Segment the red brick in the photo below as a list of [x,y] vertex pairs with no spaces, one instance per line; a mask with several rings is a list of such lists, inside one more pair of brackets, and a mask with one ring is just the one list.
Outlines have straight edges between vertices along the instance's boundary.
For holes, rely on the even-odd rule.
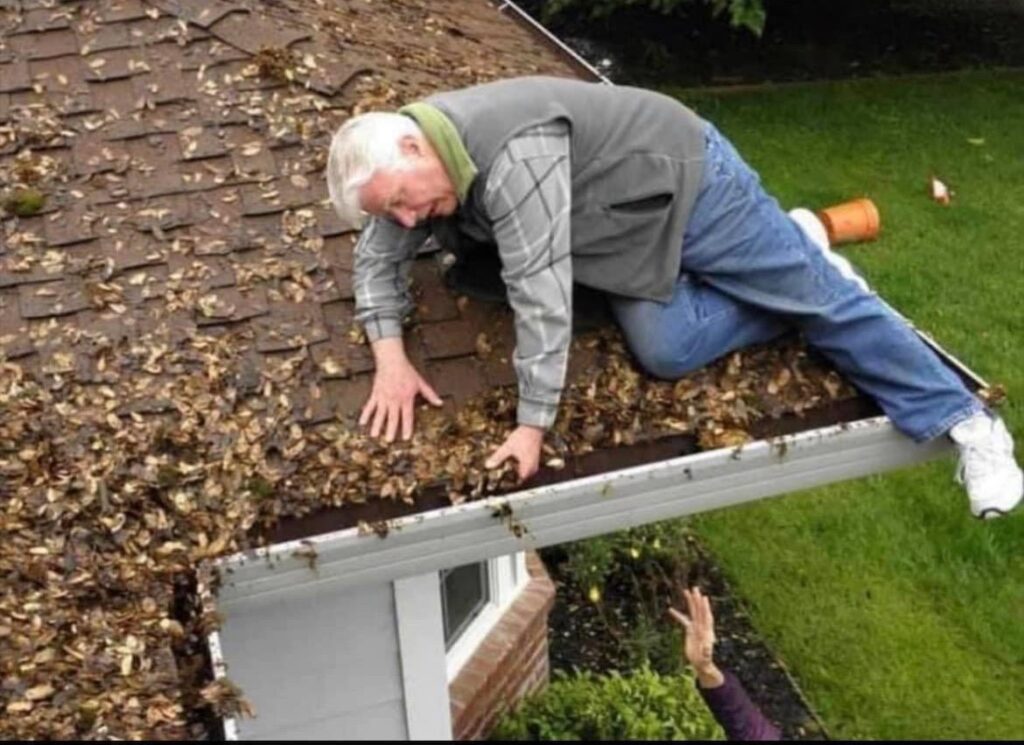
[[536,612],[545,611],[549,608],[553,600],[554,594],[553,590],[542,586],[540,587],[529,587],[524,591],[522,600],[525,606],[531,610]]
[[474,721],[461,727],[459,731],[456,733],[455,738],[459,740],[478,740],[483,739],[480,720],[474,720]]
[[537,614],[538,607],[535,603],[531,603],[527,596],[522,596],[513,605],[505,615],[502,622],[510,626],[513,630],[523,633],[529,629]]
[[524,637],[521,644],[523,651],[522,657],[526,659],[532,659],[539,649],[546,648],[547,642],[546,633],[542,634],[537,634]]
[[[544,632],[546,625],[546,614],[538,612],[535,608],[529,617],[527,622],[523,624],[517,629],[516,634],[521,640],[531,639]],[[526,612],[531,612],[529,607],[524,603]]]
[[483,739],[480,729],[480,719],[469,720],[461,720],[457,725],[453,725],[453,736],[455,740],[468,741]]
[[[452,686],[453,709],[453,732],[456,739],[475,739],[485,737],[497,720],[501,711],[527,694],[544,686],[549,676],[547,629],[547,613],[553,586],[542,565],[531,555],[528,560],[531,581],[476,651]],[[487,680],[483,685],[474,684],[481,676]]]
[[524,668],[532,673],[536,666],[546,663],[548,647],[544,641],[540,641],[529,647],[523,655],[522,659],[525,660]]
[[461,720],[466,710],[465,702],[456,699],[450,695],[450,710],[452,721]]
[[459,673],[456,679],[450,686],[450,693],[452,700],[462,703],[468,708],[472,706],[473,702],[481,696],[488,682],[488,670],[472,669],[468,663]]
[[532,580],[546,584],[553,584],[551,579],[541,558],[536,552],[528,552],[525,559],[526,569]]
[[509,657],[500,664],[496,666],[493,672],[488,692],[492,694],[491,699],[495,695],[499,695],[508,685],[510,676],[514,675],[518,665],[522,658],[516,649],[516,654],[509,655]]

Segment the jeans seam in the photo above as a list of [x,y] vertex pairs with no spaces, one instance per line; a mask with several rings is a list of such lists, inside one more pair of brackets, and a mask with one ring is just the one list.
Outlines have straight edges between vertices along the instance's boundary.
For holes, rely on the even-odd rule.
[[974,398],[970,404],[958,410],[927,430],[921,436],[913,438],[918,442],[925,442],[936,438],[947,432],[956,425],[977,413],[985,410],[984,404],[979,400]]
[[713,322],[717,322],[723,318],[736,317],[740,312],[742,308],[732,307],[719,311],[713,315],[702,319],[695,319],[698,327],[703,327]]

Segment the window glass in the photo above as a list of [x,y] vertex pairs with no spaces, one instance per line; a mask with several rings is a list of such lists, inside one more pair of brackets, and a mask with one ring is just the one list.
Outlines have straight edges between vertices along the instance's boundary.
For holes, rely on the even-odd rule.
[[486,604],[489,598],[487,562],[477,563],[441,571],[441,594],[446,648],[450,648],[469,624]]

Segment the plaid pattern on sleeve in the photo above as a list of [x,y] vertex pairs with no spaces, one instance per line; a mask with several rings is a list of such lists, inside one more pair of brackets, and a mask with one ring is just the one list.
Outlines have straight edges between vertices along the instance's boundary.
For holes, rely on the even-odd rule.
[[402,335],[402,320],[414,307],[409,294],[409,275],[415,253],[428,237],[428,228],[418,227],[409,230],[388,218],[372,218],[362,233],[354,251],[353,289],[356,302],[355,320],[363,326],[370,341]]
[[513,361],[519,384],[518,423],[547,428],[553,424],[564,383],[571,338],[572,304],[572,278],[570,254],[570,220],[571,196],[570,145],[568,125],[560,120],[532,127],[512,138],[493,164],[485,187],[484,206],[491,220],[503,267],[502,274],[515,315],[517,346]]

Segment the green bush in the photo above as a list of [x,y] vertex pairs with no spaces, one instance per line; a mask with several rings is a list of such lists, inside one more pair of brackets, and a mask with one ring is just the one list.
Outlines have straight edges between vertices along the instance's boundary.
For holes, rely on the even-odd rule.
[[559,672],[546,690],[527,699],[513,712],[505,713],[492,734],[492,739],[531,740],[687,740],[723,739],[723,734],[698,693],[691,675],[661,676],[645,664],[629,675],[596,676],[588,672],[566,675]]

